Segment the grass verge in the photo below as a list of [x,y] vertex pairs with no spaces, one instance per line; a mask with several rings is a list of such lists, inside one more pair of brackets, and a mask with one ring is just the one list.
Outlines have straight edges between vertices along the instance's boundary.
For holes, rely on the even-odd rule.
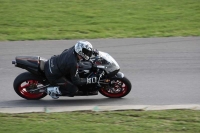
[[199,0],[126,0],[55,0],[0,0],[0,40],[35,40],[54,39],[99,38],[116,38],[139,37],[158,37],[162,36],[166,37],[171,36],[200,36],[200,4]]
[[66,132],[73,133],[104,133],[102,132],[109,133],[128,133],[132,132],[139,133],[139,132],[144,133],[173,133],[177,132],[186,133],[196,133],[200,132],[200,111],[186,110],[165,110],[163,111],[123,111],[101,112],[78,112],[56,113],[38,113],[16,114],[0,114],[0,124],[1,122],[0,131],[2,133],[6,132],[13,133],[42,133],[46,132],[57,133],[62,133]]

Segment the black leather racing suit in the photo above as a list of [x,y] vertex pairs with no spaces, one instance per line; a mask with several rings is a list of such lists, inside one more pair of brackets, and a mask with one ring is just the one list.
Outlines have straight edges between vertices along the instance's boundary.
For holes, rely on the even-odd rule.
[[[46,62],[45,67],[45,73],[46,77],[51,84],[53,85],[57,85],[60,83],[64,83],[64,85],[61,85],[60,88],[61,93],[65,95],[73,96],[76,92],[79,89],[75,86],[78,85],[84,84],[86,83],[86,79],[83,79],[79,77],[78,72],[78,62],[77,53],[75,52],[75,48],[74,46],[66,50],[65,50],[59,55],[53,56]],[[65,76],[69,77],[72,80],[70,81],[65,78]]]

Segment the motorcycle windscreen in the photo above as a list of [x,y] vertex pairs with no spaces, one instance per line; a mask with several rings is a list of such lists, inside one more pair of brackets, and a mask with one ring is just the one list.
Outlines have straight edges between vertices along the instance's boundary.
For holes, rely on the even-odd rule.
[[119,65],[118,64],[113,57],[108,54],[109,53],[101,52],[100,50],[99,54],[106,62],[107,63],[103,64],[105,66],[105,70],[108,75],[110,76],[114,76],[120,69]]
[[114,64],[109,64],[111,65],[106,65],[106,66],[105,70],[107,74],[109,77],[113,77],[115,75],[119,72],[120,68],[118,67]]

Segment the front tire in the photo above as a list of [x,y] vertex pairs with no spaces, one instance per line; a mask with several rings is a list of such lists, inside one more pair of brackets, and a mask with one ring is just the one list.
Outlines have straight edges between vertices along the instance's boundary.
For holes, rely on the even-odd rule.
[[100,89],[99,92],[103,95],[110,98],[120,98],[126,96],[131,90],[131,86],[132,88],[131,82],[125,77],[121,78],[115,78],[111,79],[111,81],[109,82],[111,82],[109,86],[105,87]]
[[35,93],[31,93],[28,91],[26,90],[31,89],[33,89],[38,87],[39,86],[43,86],[44,84],[42,78],[36,76],[28,72],[23,72],[25,73],[22,73],[15,78],[13,85],[15,92],[21,97],[28,100],[38,100],[46,96],[47,94],[43,92],[41,93],[42,92]]

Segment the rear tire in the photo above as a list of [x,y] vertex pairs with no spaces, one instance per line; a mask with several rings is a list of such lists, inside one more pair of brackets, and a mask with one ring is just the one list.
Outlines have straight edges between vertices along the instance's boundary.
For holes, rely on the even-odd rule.
[[107,88],[103,88],[99,90],[100,93],[105,96],[111,98],[120,98],[126,96],[131,90],[131,86],[132,88],[131,82],[125,77],[121,78],[115,78],[111,79],[111,82],[115,82],[114,83],[111,87],[111,85]]
[[46,96],[47,94],[43,92],[42,94],[41,92],[35,93],[31,93],[26,90],[32,88],[36,88],[40,85],[41,86],[42,84],[42,86],[44,85],[43,80],[42,78],[34,75],[28,72],[23,72],[25,73],[22,73],[15,78],[13,85],[15,92],[21,97],[28,100],[38,100]]

